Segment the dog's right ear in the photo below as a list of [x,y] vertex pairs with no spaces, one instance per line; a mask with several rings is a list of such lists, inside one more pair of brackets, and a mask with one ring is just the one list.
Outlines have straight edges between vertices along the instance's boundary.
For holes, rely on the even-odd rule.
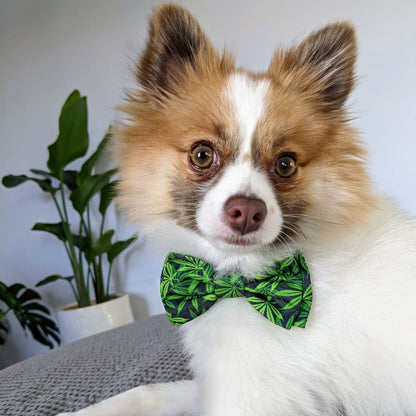
[[195,18],[185,9],[179,6],[168,4],[157,7],[154,11],[154,15],[150,22],[149,39],[145,50],[137,66],[137,78],[142,87],[156,98],[161,99],[177,91],[178,87],[190,71],[198,71],[203,61],[213,57],[216,53]]

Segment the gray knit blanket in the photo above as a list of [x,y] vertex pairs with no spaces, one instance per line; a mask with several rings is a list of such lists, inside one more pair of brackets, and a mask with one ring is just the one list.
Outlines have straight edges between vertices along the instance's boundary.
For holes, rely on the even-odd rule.
[[73,343],[47,352],[6,368],[0,371],[0,416],[52,416],[58,413],[74,411],[142,384],[171,381],[192,378],[187,366],[187,360],[182,351],[179,340],[177,328],[171,325],[165,315],[159,315],[83,339]]

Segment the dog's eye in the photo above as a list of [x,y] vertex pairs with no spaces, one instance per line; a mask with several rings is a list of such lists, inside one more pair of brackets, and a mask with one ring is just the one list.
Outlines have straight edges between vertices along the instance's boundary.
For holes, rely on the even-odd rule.
[[283,178],[289,178],[293,176],[295,174],[296,170],[296,162],[294,158],[292,156],[288,155],[284,155],[280,157],[279,157],[275,165],[275,173],[279,176]]
[[213,149],[209,146],[200,144],[195,147],[192,151],[190,156],[192,164],[196,167],[200,169],[205,169],[210,168],[214,161],[214,156],[215,154]]

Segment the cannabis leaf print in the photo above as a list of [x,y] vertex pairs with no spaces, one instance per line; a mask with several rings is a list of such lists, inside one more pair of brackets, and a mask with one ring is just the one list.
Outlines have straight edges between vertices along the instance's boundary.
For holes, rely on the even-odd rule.
[[263,273],[255,276],[253,280],[247,280],[241,273],[236,272],[222,276],[216,276],[212,266],[204,261],[195,257],[176,253],[169,253],[165,261],[161,278],[161,298],[170,321],[175,325],[180,325],[198,317],[215,304],[218,299],[244,297],[257,311],[274,324],[290,329],[292,326],[305,327],[312,303],[312,290],[309,272],[303,257],[301,253],[297,253],[292,257],[276,262]]

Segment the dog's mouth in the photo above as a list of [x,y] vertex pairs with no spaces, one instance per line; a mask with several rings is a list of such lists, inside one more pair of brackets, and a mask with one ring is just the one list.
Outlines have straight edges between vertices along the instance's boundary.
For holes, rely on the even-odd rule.
[[246,233],[243,234],[233,229],[220,220],[215,228],[210,230],[211,232],[207,233],[201,232],[209,240],[216,245],[220,245],[225,250],[243,248],[248,248],[252,249],[260,246],[264,246],[271,242],[266,239],[261,229]]
[[251,236],[230,236],[232,237],[223,238],[222,241],[229,245],[234,246],[253,246],[258,244],[258,243],[257,239],[256,239]]

